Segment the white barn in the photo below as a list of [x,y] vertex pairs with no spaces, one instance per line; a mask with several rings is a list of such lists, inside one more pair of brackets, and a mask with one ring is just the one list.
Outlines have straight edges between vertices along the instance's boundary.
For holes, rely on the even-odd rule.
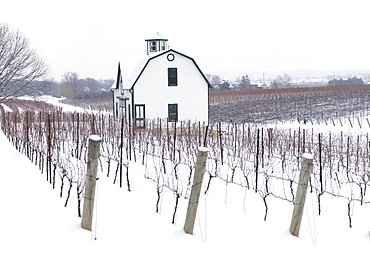
[[145,127],[145,119],[165,118],[170,122],[175,122],[184,120],[197,121],[208,123],[209,113],[209,92],[210,84],[196,63],[193,59],[183,54],[172,49],[168,49],[168,40],[158,36],[147,40],[146,57],[128,62],[121,61],[118,66],[117,78],[115,83],[112,88],[113,96],[113,110],[116,117],[123,116],[133,121],[136,127]]

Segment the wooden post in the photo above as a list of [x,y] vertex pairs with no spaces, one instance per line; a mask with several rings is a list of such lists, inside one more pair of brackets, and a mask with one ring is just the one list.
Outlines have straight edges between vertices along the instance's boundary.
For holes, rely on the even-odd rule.
[[193,234],[194,225],[198,206],[199,198],[206,166],[206,164],[208,153],[208,148],[200,147],[198,150],[197,159],[194,176],[192,188],[189,200],[186,218],[184,228],[185,233],[189,234]]
[[298,237],[301,223],[302,216],[304,208],[305,201],[307,190],[308,183],[313,162],[313,155],[305,153],[307,154],[303,154],[302,159],[301,168],[299,178],[298,186],[296,196],[294,202],[294,208],[290,228],[290,233],[293,235]]
[[84,198],[83,213],[81,225],[83,229],[89,230],[91,231],[93,213],[95,193],[95,189],[97,176],[98,160],[100,153],[100,146],[101,138],[97,135],[89,135],[88,157],[86,174],[85,183],[85,193]]

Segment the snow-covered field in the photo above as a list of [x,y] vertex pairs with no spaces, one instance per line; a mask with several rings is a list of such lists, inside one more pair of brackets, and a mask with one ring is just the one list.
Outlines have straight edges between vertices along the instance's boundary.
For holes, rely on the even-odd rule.
[[348,228],[347,201],[324,195],[322,203],[324,207],[322,215],[318,216],[314,205],[316,197],[308,194],[299,238],[290,235],[289,227],[294,204],[270,197],[267,221],[263,221],[265,210],[261,197],[250,189],[245,196],[245,189],[235,185],[213,180],[207,195],[201,194],[199,208],[194,235],[187,235],[183,231],[187,205],[187,200],[180,199],[175,225],[171,223],[175,200],[172,192],[166,190],[162,197],[159,214],[155,213],[156,195],[156,185],[144,178],[144,170],[140,164],[130,163],[131,192],[113,184],[113,177],[106,178],[106,168],[100,174],[96,197],[94,227],[92,232],[84,230],[80,227],[81,219],[77,217],[76,199],[74,190],[67,208],[63,206],[65,199],[59,198],[59,188],[53,189],[35,165],[15,149],[0,132],[0,171],[1,175],[0,192],[0,213],[1,217],[0,234],[0,277],[215,277],[283,277],[366,276],[369,268],[367,254],[370,247],[370,206],[354,204],[352,220],[353,228]]

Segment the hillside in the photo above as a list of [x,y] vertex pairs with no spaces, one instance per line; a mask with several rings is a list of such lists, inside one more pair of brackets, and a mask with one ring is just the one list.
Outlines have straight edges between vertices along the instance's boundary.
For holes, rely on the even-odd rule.
[[164,188],[159,214],[154,212],[157,195],[155,183],[144,176],[155,169],[143,167],[141,160],[130,162],[130,174],[131,192],[113,183],[113,175],[107,176],[107,163],[103,163],[99,177],[96,209],[93,232],[80,229],[80,219],[77,215],[75,194],[65,208],[65,195],[60,199],[60,183],[58,179],[54,190],[44,174],[40,173],[39,167],[17,151],[1,132],[0,134],[1,170],[2,181],[0,187],[0,209],[3,221],[0,233],[2,265],[0,272],[1,277],[25,277],[29,276],[48,277],[84,276],[95,277],[121,277],[125,275],[132,277],[204,277],[217,276],[240,277],[267,277],[274,276],[295,277],[298,272],[304,277],[329,275],[334,276],[364,276],[368,270],[367,259],[363,252],[370,248],[369,227],[370,208],[368,204],[361,206],[358,201],[352,204],[352,218],[353,228],[348,228],[347,201],[327,194],[322,197],[324,206],[322,215],[317,214],[315,194],[308,194],[300,238],[292,237],[288,232],[293,204],[276,198],[270,198],[268,217],[264,222],[265,209],[260,194],[215,177],[207,194],[202,194],[199,206],[199,211],[194,235],[186,235],[183,230],[187,199],[180,199],[175,223],[171,224],[175,196],[171,190]]

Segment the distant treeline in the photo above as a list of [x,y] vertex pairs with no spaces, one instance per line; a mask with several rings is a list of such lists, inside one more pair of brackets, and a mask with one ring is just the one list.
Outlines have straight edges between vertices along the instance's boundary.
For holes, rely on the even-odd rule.
[[364,80],[363,82],[362,78],[352,77],[353,78],[341,79],[335,79],[331,80],[328,82],[328,86],[332,86],[349,85],[362,85],[364,84]]

